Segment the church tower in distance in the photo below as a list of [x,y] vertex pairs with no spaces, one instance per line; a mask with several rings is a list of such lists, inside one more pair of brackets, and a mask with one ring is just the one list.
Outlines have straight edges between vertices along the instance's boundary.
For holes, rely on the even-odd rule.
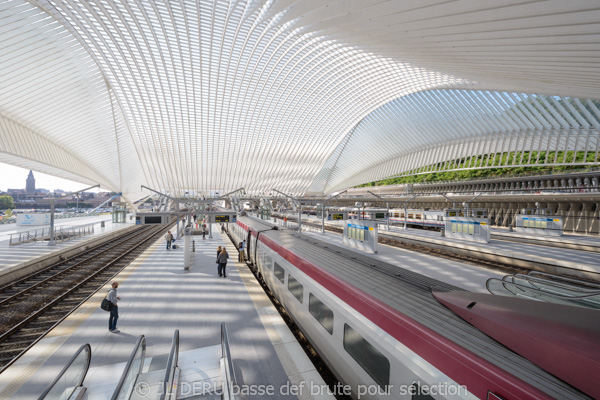
[[35,179],[33,175],[32,170],[30,170],[26,182],[26,193],[29,194],[35,194],[36,190],[35,189]]

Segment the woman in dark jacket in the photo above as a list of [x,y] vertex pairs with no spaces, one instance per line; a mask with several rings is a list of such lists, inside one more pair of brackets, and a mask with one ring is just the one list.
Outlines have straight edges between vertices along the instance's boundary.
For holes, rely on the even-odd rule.
[[229,256],[225,247],[223,247],[223,248],[217,259],[218,263],[218,272],[219,276],[227,277],[226,272],[227,258],[228,260]]

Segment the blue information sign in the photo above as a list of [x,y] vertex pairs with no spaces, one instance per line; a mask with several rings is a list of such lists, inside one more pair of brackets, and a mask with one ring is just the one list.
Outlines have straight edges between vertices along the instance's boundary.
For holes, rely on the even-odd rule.
[[360,225],[350,224],[349,222],[348,227],[360,229],[365,230],[369,230],[369,228],[368,226]]

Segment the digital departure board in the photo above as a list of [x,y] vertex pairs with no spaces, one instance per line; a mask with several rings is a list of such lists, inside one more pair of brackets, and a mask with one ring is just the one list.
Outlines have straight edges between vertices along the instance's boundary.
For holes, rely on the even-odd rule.
[[332,214],[332,219],[335,220],[343,220],[344,218],[343,219],[343,214],[334,214],[336,213]]
[[215,223],[229,223],[230,221],[230,216],[228,215],[215,215]]

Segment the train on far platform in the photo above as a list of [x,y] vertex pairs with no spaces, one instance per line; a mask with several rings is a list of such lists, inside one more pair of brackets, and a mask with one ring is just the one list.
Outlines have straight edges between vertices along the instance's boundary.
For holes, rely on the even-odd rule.
[[246,255],[256,273],[286,310],[341,384],[355,399],[370,400],[484,399],[488,400],[539,399],[581,399],[600,398],[600,385],[596,384],[600,373],[600,324],[597,310],[510,297],[473,293],[309,236],[278,229],[270,224],[250,217],[240,217],[235,224],[228,224],[228,231],[235,243],[246,240]]
[[[462,209],[434,210],[390,208],[388,213],[388,209],[367,207],[366,208],[348,207],[340,207],[340,208],[327,210],[325,220],[346,219],[346,214],[348,219],[356,219],[375,220],[383,223],[387,222],[388,216],[390,224],[401,226],[405,224],[409,227],[414,228],[432,229],[437,230],[444,227],[446,217],[462,217],[487,218],[488,214],[486,209],[470,209],[466,210]],[[322,218],[321,210],[313,207],[303,211],[303,214],[314,216],[318,219]],[[336,218],[340,213],[344,214],[344,218]]]

